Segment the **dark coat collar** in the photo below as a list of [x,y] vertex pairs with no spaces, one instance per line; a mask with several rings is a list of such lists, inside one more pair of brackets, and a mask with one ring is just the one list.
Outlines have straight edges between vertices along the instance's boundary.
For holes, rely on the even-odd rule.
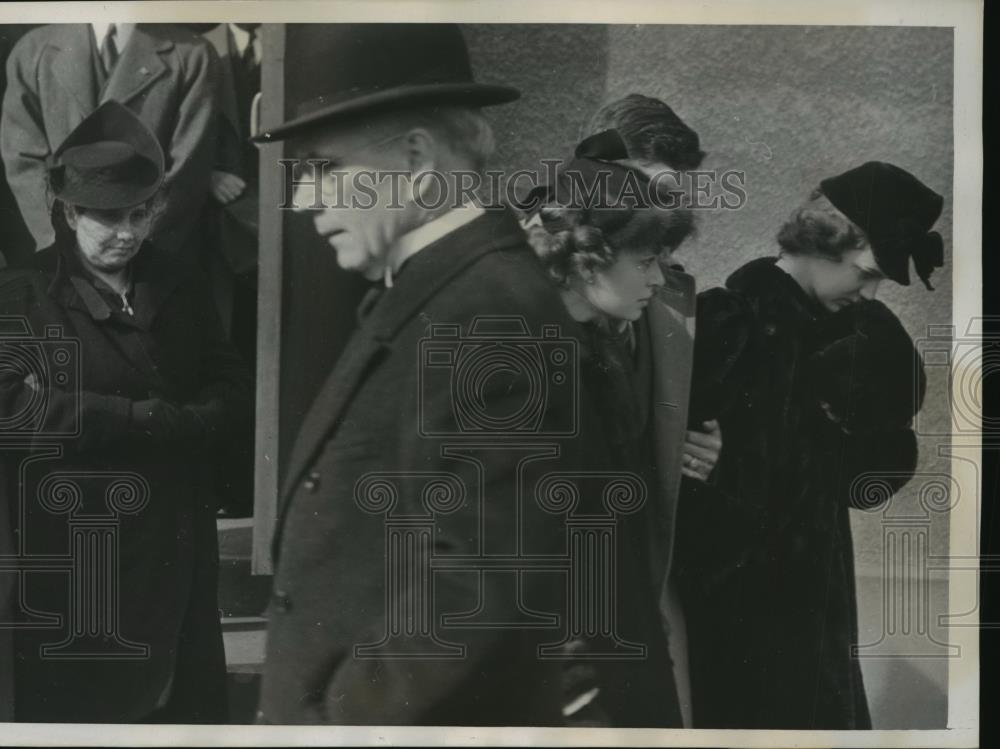
[[279,512],[273,550],[276,558],[282,525],[290,496],[301,475],[333,424],[337,422],[371,362],[385,350],[402,327],[419,312],[459,273],[491,252],[521,247],[530,254],[523,231],[510,209],[491,210],[425,247],[406,262],[405,269],[396,278],[394,286],[385,292],[367,316],[318,393],[303,422],[288,462],[282,494],[285,498]]
[[393,287],[388,290],[362,325],[376,340],[385,341],[392,339],[403,325],[411,318],[454,277],[485,255],[498,250],[526,246],[524,233],[513,213],[508,209],[488,209],[485,213],[425,247],[407,261],[404,272],[399,274]]
[[763,257],[750,261],[735,271],[727,278],[726,285],[730,289],[741,292],[750,297],[765,299],[784,305],[790,305],[803,317],[811,320],[824,317],[829,314],[819,303],[809,297],[794,279],[787,273],[776,266],[777,257]]
[[[48,294],[64,307],[74,308],[87,313],[96,321],[107,321],[113,312],[102,295],[95,287],[92,279],[83,268],[70,245],[64,243],[50,246],[36,255],[35,266],[51,275]],[[151,243],[145,242],[132,262],[133,306],[136,315],[119,318],[141,329],[148,331],[163,302],[179,284],[183,275],[178,267],[176,259],[171,257]]]

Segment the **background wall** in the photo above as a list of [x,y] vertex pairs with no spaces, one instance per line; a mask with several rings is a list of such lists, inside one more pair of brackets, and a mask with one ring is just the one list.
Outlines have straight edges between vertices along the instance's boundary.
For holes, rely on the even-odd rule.
[[[907,288],[886,282],[878,296],[895,310],[914,339],[925,336],[929,324],[951,324],[952,282],[950,273],[953,159],[952,30],[944,28],[526,25],[465,26],[477,78],[519,86],[524,95],[516,103],[488,110],[500,144],[492,167],[537,169],[539,159],[570,156],[581,127],[601,104],[634,91],[662,99],[699,133],[707,157],[702,168],[745,171],[748,201],[741,210],[702,211],[698,235],[682,247],[679,257],[705,288],[723,283],[729,273],[754,256],[776,254],[775,234],[783,221],[821,180],[871,159],[890,161],[910,171],[945,197],[944,213],[937,227],[945,238],[946,267],[934,275],[935,292],[926,291],[917,279]],[[941,438],[921,437],[919,475],[886,507],[872,513],[853,513],[863,644],[878,643],[862,663],[877,728],[943,726],[946,720],[947,662],[941,658],[885,658],[889,655],[942,655],[945,651],[928,640],[927,633],[945,639],[933,624],[948,604],[944,578],[929,577],[916,560],[895,560],[884,539],[900,517],[912,518],[908,537],[927,536],[932,556],[948,554],[948,515],[926,510],[920,495],[932,496],[949,463],[938,455]],[[900,582],[917,570],[932,624],[922,633],[916,621],[904,636],[896,619],[896,635],[885,637],[887,612],[908,607]],[[927,396],[920,423],[926,431],[945,432],[950,422],[946,368],[930,366]]]
[[[890,161],[912,172],[946,198],[939,229],[945,238],[946,259],[951,257],[952,173],[952,31],[940,28],[529,25],[466,25],[464,29],[478,80],[511,84],[524,92],[519,102],[487,110],[496,130],[499,147],[491,168],[537,170],[539,159],[570,156],[582,126],[602,103],[634,91],[662,98],[698,133],[707,156],[702,168],[745,171],[748,201],[740,211],[702,211],[698,235],[683,246],[679,256],[704,288],[722,283],[729,273],[753,257],[777,253],[774,238],[782,222],[822,179],[872,159]],[[919,554],[897,559],[886,552],[896,519],[906,517],[908,539],[928,541],[931,555],[948,554],[948,514],[926,510],[919,497],[935,488],[933,473],[947,473],[947,460],[937,457],[940,438],[921,437],[920,475],[882,510],[854,515],[862,644],[873,644],[862,663],[875,725],[879,728],[944,727],[947,713],[947,664],[942,647],[928,637],[945,638],[933,625],[948,605],[945,579],[929,577]],[[365,289],[359,279],[339,271],[328,248],[315,236],[309,217],[286,212],[282,323],[280,438],[282,459],[314,395],[354,326],[354,309]],[[935,274],[936,292],[927,292],[919,282],[904,289],[887,282],[879,294],[898,314],[914,339],[924,336],[928,325],[951,323],[952,277],[947,267]],[[948,430],[947,370],[929,366],[929,385],[921,424],[935,432]],[[287,25],[286,73],[294,77],[308,62],[295,60],[297,26]]]

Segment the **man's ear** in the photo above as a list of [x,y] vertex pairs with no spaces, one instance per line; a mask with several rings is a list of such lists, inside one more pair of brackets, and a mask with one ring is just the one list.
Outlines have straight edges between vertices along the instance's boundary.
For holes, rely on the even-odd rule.
[[421,172],[434,170],[440,166],[440,151],[441,145],[433,134],[428,129],[421,127],[415,127],[408,131],[404,139],[407,160],[410,172],[415,175]]
[[440,192],[442,188],[440,180],[433,177],[434,173],[439,173],[444,163],[443,155],[444,143],[426,128],[416,127],[408,132],[404,139],[408,169],[411,177],[411,191],[415,190],[424,204],[428,202],[437,202],[441,196]]
[[67,224],[71,230],[75,231],[77,227],[78,214],[75,207],[67,203],[62,203],[63,213],[66,220]]

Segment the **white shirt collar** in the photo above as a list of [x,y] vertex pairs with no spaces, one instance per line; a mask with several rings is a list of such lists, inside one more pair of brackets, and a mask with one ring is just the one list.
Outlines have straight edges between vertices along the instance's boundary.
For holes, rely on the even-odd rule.
[[[132,33],[136,24],[132,23],[114,23],[116,32],[115,37],[116,48],[119,54],[123,51]],[[105,38],[112,24],[110,23],[92,23],[91,25],[94,31],[98,50],[103,46]]]
[[388,253],[384,279],[386,287],[392,287],[393,276],[405,261],[427,246],[484,214],[484,208],[476,204],[466,204],[453,209],[406,233],[398,239]]
[[[232,34],[239,56],[243,55],[250,38],[249,32],[241,28],[234,23],[228,23],[229,29]],[[254,36],[253,49],[254,58],[255,62],[260,62],[261,56],[261,43],[260,28],[258,28]]]

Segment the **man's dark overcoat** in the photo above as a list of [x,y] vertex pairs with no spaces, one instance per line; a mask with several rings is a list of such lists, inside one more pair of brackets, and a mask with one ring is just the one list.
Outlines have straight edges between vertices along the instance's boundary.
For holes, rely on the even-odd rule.
[[908,423],[874,425],[847,433],[826,415],[806,376],[807,362],[816,344],[816,331],[828,314],[768,257],[749,262],[729,277],[725,288],[712,289],[699,296],[693,411],[694,419],[718,418],[723,436],[722,455],[709,484],[685,481],[679,512],[675,566],[687,617],[695,726],[724,728],[855,729],[872,727],[859,665],[850,652],[857,638],[854,562],[848,509],[874,509],[889,496],[851,483],[872,471],[884,477],[884,485],[896,491],[913,475],[917,443]]
[[[172,677],[171,701],[166,705],[169,716],[189,722],[225,719],[225,665],[216,599],[218,555],[212,477],[214,450],[237,430],[249,428],[252,380],[222,332],[206,284],[171,257],[146,243],[133,261],[133,318],[95,288],[69,250],[50,248],[34,256],[38,269],[7,272],[0,287],[0,315],[6,323],[26,322],[36,340],[52,325],[60,335],[34,351],[49,351],[51,381],[40,382],[13,365],[0,371],[0,408],[7,417],[21,412],[42,387],[47,403],[33,439],[4,447],[0,480],[19,532],[20,554],[28,566],[34,558],[69,554],[71,523],[110,515],[116,519],[117,568],[107,572],[118,588],[117,634],[121,641],[149,648],[145,656],[128,659],[39,657],[40,648],[66,639],[72,623],[72,609],[100,599],[100,593],[84,591],[85,602],[70,601],[71,575],[29,566],[23,574],[21,621],[38,621],[30,612],[55,614],[61,622],[55,627],[16,630],[15,717],[21,721],[137,722],[152,714]],[[196,439],[166,441],[136,432],[130,415],[132,403],[152,397],[193,406],[204,429]],[[78,487],[82,503],[62,514],[51,513],[53,497],[67,500],[75,490],[44,490],[45,481],[58,473]],[[117,479],[147,487],[146,506],[129,510],[130,490],[122,490],[116,502],[107,488]],[[64,362],[55,351],[62,340],[78,341],[79,362]],[[9,355],[26,347],[7,331],[2,342]],[[61,371],[72,373],[62,386],[55,379]],[[57,436],[72,431],[79,417],[79,436]]]
[[[451,512],[435,512],[429,550],[439,562],[473,558],[566,553],[566,516],[540,511],[533,489],[542,473],[579,469],[577,438],[553,436],[570,425],[577,397],[566,384],[577,379],[575,344],[540,338],[543,325],[556,325],[562,337],[577,330],[511,213],[490,210],[413,255],[362,322],[310,409],[291,455],[275,540],[276,566],[259,720],[268,723],[561,725],[560,661],[539,659],[536,645],[561,639],[558,629],[501,626],[517,614],[512,597],[516,580],[525,607],[560,612],[565,579],[550,573],[514,574],[435,569],[433,602],[418,601],[419,575],[412,567],[389,565],[388,525],[428,518],[427,503],[459,497]],[[361,658],[355,647],[382,641],[388,630],[387,606],[403,606],[401,631],[422,629],[406,606],[430,606],[436,637],[466,647],[461,656],[433,651],[427,639],[393,640],[395,658]],[[543,394],[543,430],[502,438],[494,428],[480,433],[454,434],[457,403],[481,425],[478,414],[488,413],[500,421]],[[523,323],[531,337],[488,334],[478,343],[470,335],[478,317],[481,331],[498,329],[483,316],[513,316]],[[440,618],[479,610],[479,628]],[[539,391],[523,375],[533,360],[544,374]],[[407,576],[398,595],[387,590],[386,571]],[[431,335],[443,348],[428,358],[420,347]],[[433,325],[457,326],[461,340]],[[547,444],[561,453],[539,457]],[[488,359],[503,366],[477,366]]]

